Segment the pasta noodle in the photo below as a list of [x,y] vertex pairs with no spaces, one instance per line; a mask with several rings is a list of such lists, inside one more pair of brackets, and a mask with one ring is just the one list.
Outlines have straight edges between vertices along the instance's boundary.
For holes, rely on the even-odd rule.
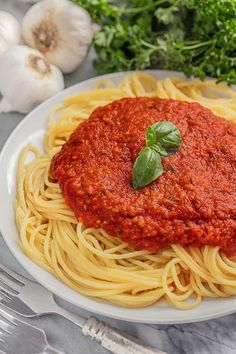
[[[158,80],[145,73],[128,74],[117,86],[111,80],[103,80],[97,83],[92,90],[67,97],[64,102],[56,107],[49,116],[49,125],[45,135],[45,152],[42,153],[32,145],[28,145],[22,150],[19,160],[17,179],[17,195],[15,205],[17,226],[19,230],[21,248],[26,255],[46,270],[53,273],[67,285],[84,295],[106,300],[122,306],[133,307],[144,307],[156,302],[163,297],[179,309],[190,309],[198,305],[204,297],[226,297],[236,294],[236,257],[228,257],[217,247],[206,246],[199,248],[173,245],[154,254],[147,251],[134,251],[125,243],[114,237],[109,236],[104,230],[86,227],[77,221],[72,211],[65,203],[58,183],[50,181],[48,173],[52,156],[59,151],[77,125],[86,119],[95,108],[121,98],[141,96],[167,98],[198,102],[226,119],[236,122],[236,92],[227,86],[210,81],[188,80],[179,77],[175,77]],[[27,162],[30,156],[32,161]]]

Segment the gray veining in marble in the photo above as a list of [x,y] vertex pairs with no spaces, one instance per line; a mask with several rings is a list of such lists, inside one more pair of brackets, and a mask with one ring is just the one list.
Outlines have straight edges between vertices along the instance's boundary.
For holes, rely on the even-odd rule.
[[[129,323],[116,320],[108,319],[103,318],[107,323],[141,339],[151,345],[156,346],[170,354],[231,354],[236,353],[236,314],[213,320],[196,324],[176,325],[149,325]],[[97,344],[84,337],[76,326],[58,316],[44,316],[39,319],[31,321],[46,330],[49,341],[52,345],[68,354],[104,354],[108,352],[103,349]],[[96,73],[92,67],[92,62],[94,55],[92,50],[89,56],[75,73],[66,76],[66,85],[68,86],[96,75]],[[0,115],[0,147],[1,147],[13,129],[22,120],[23,115],[13,113],[9,114]],[[15,271],[28,276],[24,270],[10,253],[1,236],[0,239],[0,260]],[[28,6],[25,1],[15,0],[0,0],[0,10],[6,10],[14,14],[21,19]],[[82,314],[88,317],[89,313],[67,303],[61,299],[57,298],[58,303],[75,313]],[[19,352],[18,354],[25,354]]]

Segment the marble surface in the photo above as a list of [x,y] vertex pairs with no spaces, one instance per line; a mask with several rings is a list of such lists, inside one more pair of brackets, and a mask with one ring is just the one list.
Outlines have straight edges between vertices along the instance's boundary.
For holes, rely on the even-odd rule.
[[[130,323],[99,317],[104,320],[109,324],[139,338],[150,345],[156,346],[170,354],[231,354],[236,353],[236,314],[205,322],[182,325],[150,325]],[[108,352],[95,343],[82,335],[80,329],[66,320],[58,316],[43,316],[39,319],[31,321],[46,331],[48,339],[51,345],[67,354],[104,354]],[[89,56],[75,73],[66,76],[66,85],[68,86],[96,75],[96,73],[92,67],[92,61],[94,57],[94,52],[90,51]],[[16,113],[0,115],[0,147],[2,147],[5,141],[11,132],[24,117]],[[1,236],[0,239],[0,261],[14,270],[24,275],[29,276],[10,253]],[[6,10],[14,14],[21,19],[28,6],[27,1],[19,0],[0,0],[0,10]],[[88,317],[90,314],[57,298],[55,299],[59,304],[75,313],[81,314]],[[15,354],[25,354],[19,352]]]

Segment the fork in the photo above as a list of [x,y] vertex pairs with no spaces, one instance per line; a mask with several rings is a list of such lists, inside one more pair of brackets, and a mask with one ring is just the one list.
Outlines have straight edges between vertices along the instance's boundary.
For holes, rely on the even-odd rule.
[[30,354],[34,353],[53,354],[65,354],[64,352],[58,351],[49,345],[44,331],[36,327],[22,321],[15,317],[12,313],[10,314],[6,307],[0,304],[0,353],[14,354],[19,353]]
[[19,275],[0,264],[0,298],[3,304],[16,312],[29,317],[38,316],[44,314],[58,314],[71,321],[82,329],[82,333],[86,336],[89,336],[111,352],[115,354],[167,354],[156,348],[145,346],[135,338],[128,337],[108,326],[94,317],[90,317],[86,319],[80,316],[74,314],[60,307],[55,301],[52,293],[42,286],[29,280],[24,277]]

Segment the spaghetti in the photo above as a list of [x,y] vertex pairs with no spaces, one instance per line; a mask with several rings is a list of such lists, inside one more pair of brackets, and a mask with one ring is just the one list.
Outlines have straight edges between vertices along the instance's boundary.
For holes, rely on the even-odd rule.
[[[99,81],[91,91],[69,97],[51,112],[49,119],[49,126],[45,136],[45,154],[30,145],[26,146],[20,154],[17,178],[16,220],[20,235],[20,244],[25,254],[45,269],[53,273],[65,283],[82,294],[112,302],[122,306],[133,307],[143,307],[154,303],[164,297],[176,307],[180,309],[189,309],[198,305],[204,297],[225,297],[236,294],[236,257],[228,257],[217,247],[204,246],[200,248],[175,245],[162,249],[154,254],[147,251],[134,251],[127,244],[116,238],[109,235],[102,229],[88,228],[78,222],[70,208],[66,205],[58,183],[50,181],[48,176],[51,159],[61,148],[77,125],[89,117],[92,111],[97,107],[124,97],[136,97],[141,96],[167,98],[198,102],[215,113],[236,123],[236,92],[222,84],[216,84],[212,81],[187,80],[177,77],[158,81],[149,75],[140,73],[126,75],[117,86],[110,80]],[[33,153],[34,159],[26,163],[28,155]]]

